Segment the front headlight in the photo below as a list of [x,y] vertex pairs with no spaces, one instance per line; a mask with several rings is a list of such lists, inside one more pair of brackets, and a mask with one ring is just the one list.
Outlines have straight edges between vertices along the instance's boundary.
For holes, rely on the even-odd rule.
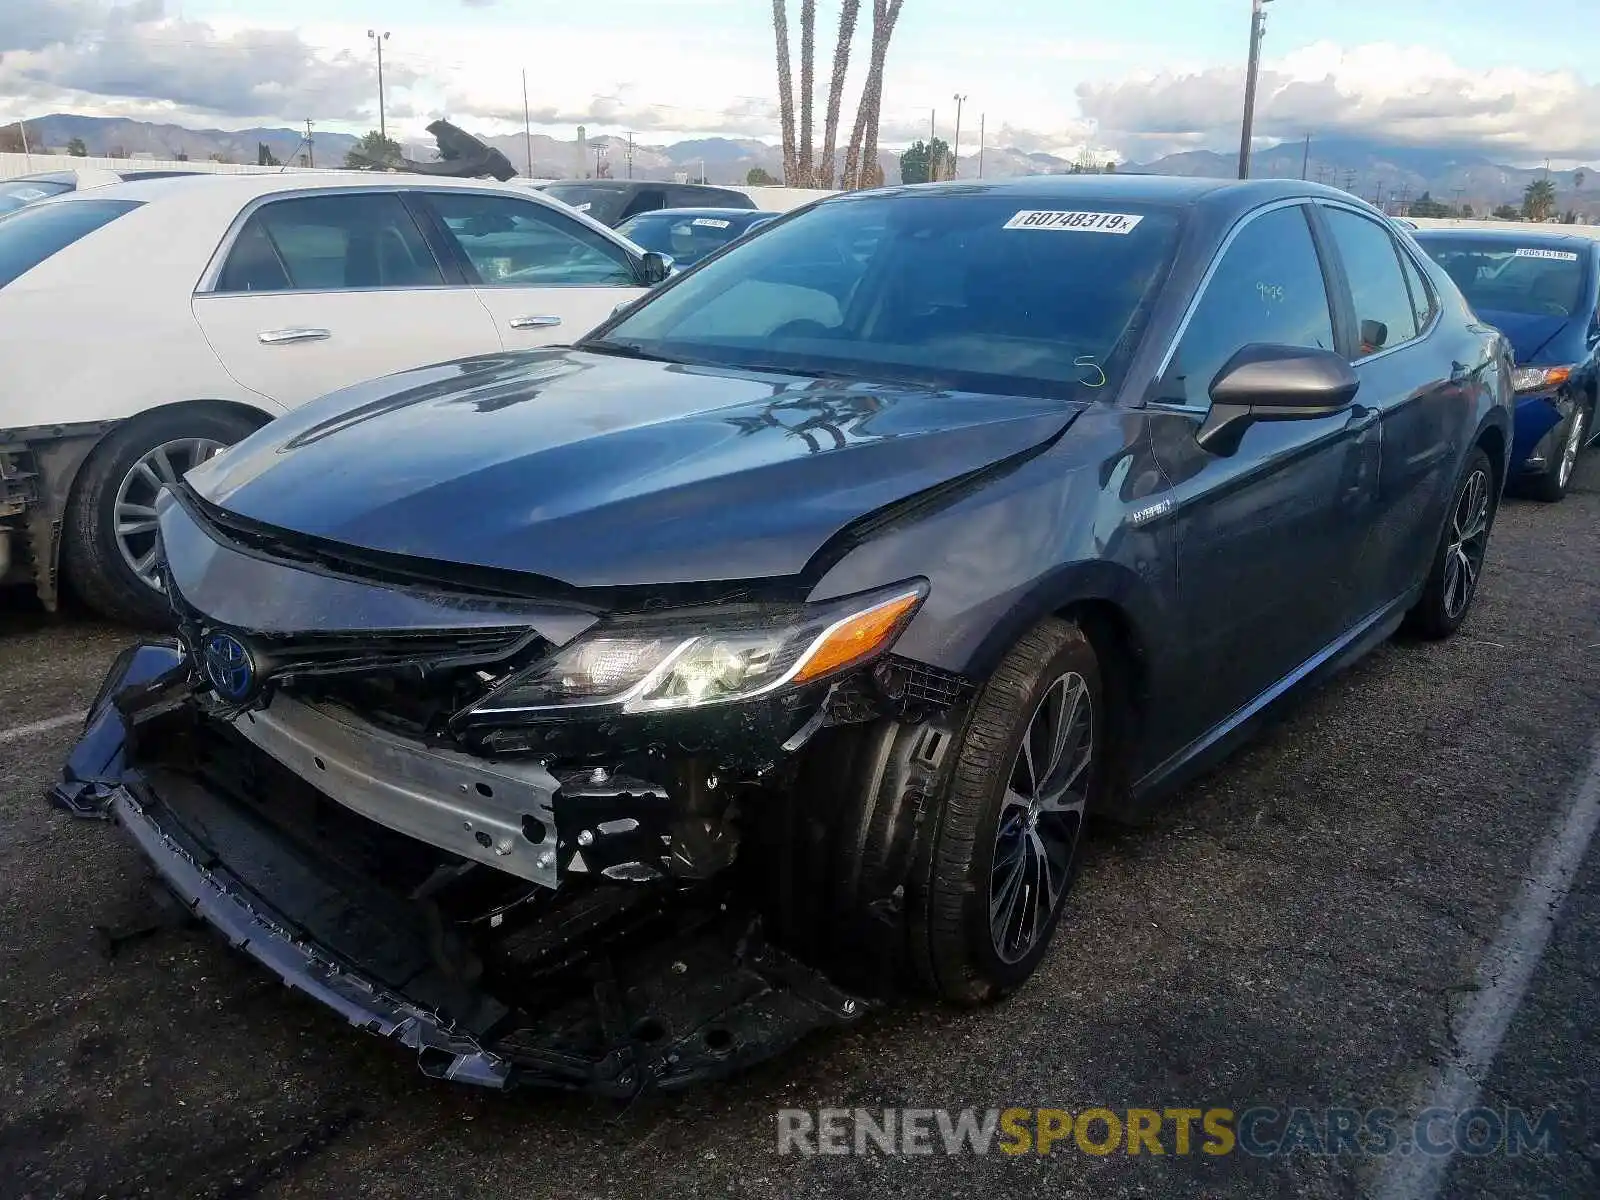
[[583,709],[604,709],[629,714],[677,710],[751,699],[784,688],[812,683],[860,665],[887,649],[908,623],[927,594],[927,584],[920,580],[860,596],[766,614],[696,614],[689,610],[658,620],[633,620],[602,625],[513,677],[473,708],[473,715],[559,713]]
[[1573,368],[1569,366],[1554,366],[1552,367],[1521,367],[1514,370],[1512,379],[1514,391],[1518,393],[1542,391],[1555,389],[1569,379]]

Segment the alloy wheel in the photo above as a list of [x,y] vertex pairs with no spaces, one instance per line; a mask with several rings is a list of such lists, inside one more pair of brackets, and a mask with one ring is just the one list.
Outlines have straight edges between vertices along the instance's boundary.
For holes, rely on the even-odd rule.
[[1070,671],[1056,680],[1046,691],[1032,715],[1009,774],[997,821],[989,898],[989,918],[992,946],[1003,962],[1016,963],[1029,954],[1049,930],[1051,919],[1063,899],[1084,820],[1095,747],[1093,702],[1083,675]]
[[1486,471],[1478,469],[1471,474],[1461,490],[1452,516],[1445,562],[1443,601],[1447,617],[1453,621],[1464,613],[1473,595],[1488,543],[1490,507],[1490,481]]
[[225,444],[209,438],[183,438],[162,443],[138,460],[123,478],[116,492],[114,535],[118,549],[126,565],[145,584],[158,590],[161,586],[157,571],[158,535],[155,503],[160,490],[166,485],[174,485],[189,471],[225,448]]
[[1567,486],[1574,471],[1577,460],[1584,443],[1583,439],[1586,425],[1586,412],[1581,408],[1576,408],[1573,414],[1569,435],[1564,445],[1558,468],[1558,486],[1564,490]]

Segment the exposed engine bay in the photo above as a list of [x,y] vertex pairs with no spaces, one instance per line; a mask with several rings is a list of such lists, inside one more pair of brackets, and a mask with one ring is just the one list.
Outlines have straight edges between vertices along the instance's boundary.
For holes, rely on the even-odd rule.
[[224,518],[193,496],[166,496],[161,519],[177,638],[135,646],[113,668],[54,798],[79,815],[116,820],[135,840],[188,912],[354,1023],[413,1047],[428,1074],[497,1087],[526,1082],[625,1095],[721,1076],[779,1051],[814,1029],[851,1023],[898,988],[906,872],[969,686],[965,680],[881,651],[921,597],[916,582],[817,608],[777,595],[731,594],[688,606],[695,628],[673,607],[625,611],[402,577],[393,563],[339,560],[312,538],[293,543]]

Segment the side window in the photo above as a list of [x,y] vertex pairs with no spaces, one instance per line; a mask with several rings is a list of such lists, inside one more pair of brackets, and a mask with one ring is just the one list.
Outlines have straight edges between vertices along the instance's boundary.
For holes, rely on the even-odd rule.
[[1430,286],[1409,254],[1402,251],[1400,258],[1410,295],[1412,308],[1417,328],[1419,332],[1427,328],[1436,308],[1436,302]]
[[1400,253],[1389,231],[1374,221],[1344,209],[1327,208],[1323,210],[1349,280],[1358,331],[1358,344],[1352,355],[1358,359],[1416,338],[1419,326],[1400,263]]
[[242,229],[218,278],[218,292],[400,288],[442,285],[444,281],[436,261],[402,201],[394,193],[346,193],[273,201],[256,210]]
[[633,263],[626,251],[592,230],[546,206],[510,197],[467,192],[430,192],[428,200],[483,283],[490,286],[638,286]]
[[1331,312],[1324,277],[1303,206],[1272,210],[1247,222],[1225,252],[1198,303],[1157,392],[1162,401],[1208,406],[1210,385],[1224,364],[1242,347],[1255,342],[1332,349],[1335,345]]
[[637,191],[627,203],[622,214],[622,219],[646,212],[654,211],[668,207],[665,188],[644,188]]

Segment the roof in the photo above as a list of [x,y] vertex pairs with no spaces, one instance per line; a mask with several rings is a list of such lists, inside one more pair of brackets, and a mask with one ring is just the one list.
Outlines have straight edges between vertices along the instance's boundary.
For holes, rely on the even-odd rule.
[[1540,244],[1559,245],[1572,249],[1600,245],[1594,238],[1586,235],[1561,231],[1547,231],[1551,228],[1542,224],[1531,223],[1522,228],[1493,227],[1475,228],[1468,226],[1432,227],[1417,230],[1415,236],[1421,241],[1449,239],[1512,243],[1530,246]]
[[978,180],[956,180],[929,184],[901,185],[853,195],[893,196],[910,195],[999,195],[1023,201],[1049,201],[1063,203],[1135,202],[1179,207],[1204,203],[1209,206],[1244,209],[1276,199],[1306,196],[1336,199],[1365,206],[1365,201],[1337,189],[1309,181],[1269,179],[1235,180],[1187,176],[1099,173],[1089,174],[1025,176]]
[[[386,188],[446,188],[459,187],[501,190],[507,187],[495,181],[426,176],[399,172],[362,172],[330,169],[289,172],[239,173],[199,173],[136,180],[94,189],[93,197],[153,201],[177,195],[196,195],[202,193],[228,197],[239,203],[260,196],[286,192],[343,187]],[[518,195],[527,195],[526,189],[515,189]]]
[[629,220],[662,217],[672,218],[691,217],[709,217],[746,220],[783,215],[779,213],[767,212],[762,210],[725,207],[673,207],[645,211],[633,215]]

